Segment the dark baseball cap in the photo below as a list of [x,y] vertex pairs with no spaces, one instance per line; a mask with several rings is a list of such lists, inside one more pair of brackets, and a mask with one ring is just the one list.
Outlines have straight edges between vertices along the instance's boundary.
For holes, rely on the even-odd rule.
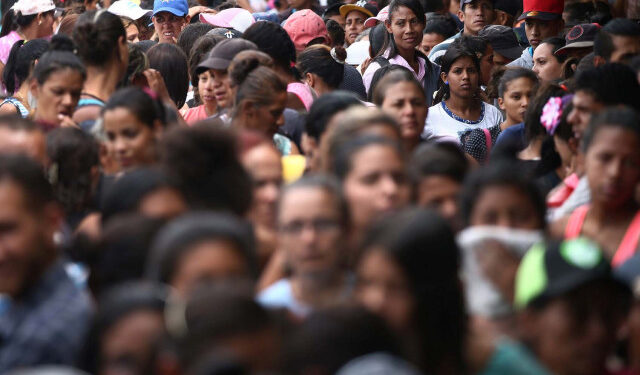
[[502,11],[514,17],[522,10],[522,2],[513,0],[494,0],[494,9]]
[[524,48],[520,46],[516,36],[512,28],[500,25],[487,25],[479,32],[479,36],[487,40],[495,51],[500,54],[511,60],[518,59],[521,55]]
[[[460,10],[463,10],[465,4],[467,4],[478,0],[461,0],[460,3]],[[496,0],[491,0],[491,1],[494,5],[496,2]]]
[[226,70],[229,66],[233,58],[240,52],[246,50],[258,50],[257,46],[254,43],[244,39],[238,38],[223,40],[215,46],[201,63],[196,67],[196,74],[199,74],[209,69]]
[[555,55],[561,55],[567,53],[569,49],[589,48],[594,46],[594,41],[601,27],[597,24],[593,23],[594,24],[580,24],[571,28],[565,37],[566,45],[555,52]]
[[225,37],[227,39],[241,38],[243,34],[240,32],[234,29],[230,28],[215,28],[207,32],[207,35],[217,35]]
[[517,309],[525,308],[535,301],[543,300],[560,296],[578,288],[583,285],[598,280],[614,280],[609,263],[598,246],[593,242],[585,238],[578,238],[561,242],[553,241],[534,245],[524,256],[519,266],[516,277],[514,296],[514,304]]

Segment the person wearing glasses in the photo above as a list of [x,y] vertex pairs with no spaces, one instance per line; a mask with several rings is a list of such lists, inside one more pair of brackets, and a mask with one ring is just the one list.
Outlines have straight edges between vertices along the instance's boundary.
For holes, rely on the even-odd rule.
[[338,182],[326,176],[314,175],[302,178],[284,189],[280,197],[277,216],[278,234],[278,249],[282,252],[290,271],[290,277],[282,279],[271,285],[258,295],[258,301],[267,308],[285,308],[295,317],[302,318],[315,310],[348,301],[351,295],[352,283],[345,267],[347,258],[344,246],[348,229],[347,204],[343,196]]

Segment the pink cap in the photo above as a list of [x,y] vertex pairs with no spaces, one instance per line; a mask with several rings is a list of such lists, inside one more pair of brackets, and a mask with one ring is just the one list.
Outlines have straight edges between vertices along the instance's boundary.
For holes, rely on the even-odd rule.
[[200,22],[207,23],[219,27],[228,28],[232,28],[242,33],[253,24],[255,20],[250,12],[241,8],[231,8],[220,11],[219,13],[214,14],[200,13]]
[[304,10],[296,11],[289,17],[284,26],[284,28],[288,33],[294,44],[297,52],[304,50],[309,42],[317,38],[324,38],[324,42],[328,43],[328,32],[324,22],[321,17],[308,8]]
[[364,23],[364,25],[365,29],[370,28],[375,26],[379,23],[381,22],[385,22],[388,18],[389,10],[389,6],[385,6],[385,7],[381,9],[375,17],[371,17],[367,19]]

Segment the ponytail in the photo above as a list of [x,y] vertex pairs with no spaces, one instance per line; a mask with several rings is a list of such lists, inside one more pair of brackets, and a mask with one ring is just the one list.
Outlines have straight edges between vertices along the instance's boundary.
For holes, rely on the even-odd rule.
[[14,43],[11,49],[3,72],[2,79],[5,85],[7,93],[14,94],[18,85],[16,85],[16,80],[15,71],[17,67],[16,60],[18,60],[18,54],[20,49],[23,45],[25,41],[23,40],[19,40]]
[[16,30],[18,25],[15,22],[15,16],[16,18],[15,12],[13,9],[9,9],[4,15],[2,19],[2,28],[0,33],[0,37],[4,37],[12,31]]
[[36,39],[26,42],[22,40],[17,41],[13,46],[10,52],[3,74],[2,78],[8,93],[12,94],[19,89],[21,85],[25,82],[33,70],[35,61],[41,57],[47,50],[50,43],[43,39]]

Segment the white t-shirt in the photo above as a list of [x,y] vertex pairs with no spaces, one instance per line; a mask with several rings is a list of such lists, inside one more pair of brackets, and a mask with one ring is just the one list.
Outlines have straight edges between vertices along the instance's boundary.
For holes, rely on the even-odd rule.
[[480,118],[475,121],[466,120],[459,118],[448,109],[444,101],[430,107],[428,113],[424,130],[421,137],[426,140],[435,140],[439,142],[446,141],[460,144],[460,137],[465,131],[478,128],[489,128],[503,122],[503,117],[500,111],[496,107],[482,102],[482,109]]

